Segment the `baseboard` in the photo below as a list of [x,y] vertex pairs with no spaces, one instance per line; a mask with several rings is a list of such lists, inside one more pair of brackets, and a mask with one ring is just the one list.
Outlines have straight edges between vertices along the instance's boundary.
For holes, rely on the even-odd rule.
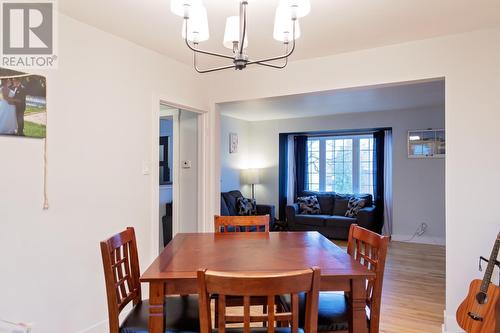
[[108,323],[108,319],[106,319],[94,324],[89,327],[78,332],[76,333],[101,333],[108,332],[108,326],[107,328]]
[[442,326],[442,333],[464,333],[464,331],[459,327],[454,315],[452,316],[447,314],[447,312],[445,309],[444,314],[444,323]]
[[424,236],[415,236],[412,240],[412,235],[398,235],[394,234],[392,235],[391,236],[391,240],[396,241],[415,243],[425,244],[440,245],[446,245],[446,243],[445,238],[428,236],[422,235]]

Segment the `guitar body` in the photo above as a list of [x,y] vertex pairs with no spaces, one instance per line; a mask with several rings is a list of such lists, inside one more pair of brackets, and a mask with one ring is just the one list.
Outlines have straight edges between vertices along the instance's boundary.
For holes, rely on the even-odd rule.
[[476,296],[480,291],[482,280],[475,280],[471,282],[468,295],[461,305],[458,308],[456,316],[459,326],[468,333],[500,333],[500,288],[490,282],[488,289],[486,301],[484,304],[480,304],[477,300]]

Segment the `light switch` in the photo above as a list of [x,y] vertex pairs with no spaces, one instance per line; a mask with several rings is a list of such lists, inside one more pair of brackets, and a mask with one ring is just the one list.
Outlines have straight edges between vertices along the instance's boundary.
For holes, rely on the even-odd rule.
[[192,162],[190,160],[186,160],[182,162],[182,168],[187,169],[191,168],[192,166]]
[[151,171],[150,163],[146,161],[143,161],[142,167],[142,171],[143,175],[149,175]]

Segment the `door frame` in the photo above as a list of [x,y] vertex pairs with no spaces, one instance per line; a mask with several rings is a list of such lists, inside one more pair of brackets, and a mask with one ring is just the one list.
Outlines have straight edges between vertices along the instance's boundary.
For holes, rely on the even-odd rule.
[[[208,206],[205,195],[208,178],[206,172],[208,163],[206,151],[208,143],[206,139],[209,120],[208,111],[170,101],[169,98],[161,95],[153,95],[152,116],[151,159],[150,163],[151,185],[152,200],[151,201],[151,250],[152,258],[156,258],[160,244],[159,195],[159,144],[160,106],[164,105],[198,114],[198,134],[197,138],[198,154],[198,173],[197,177],[198,189],[197,226],[198,231],[203,231],[205,214]],[[179,180],[179,172],[181,168],[179,158],[178,140],[174,140],[177,134],[175,128],[176,117],[174,117],[174,133],[173,152],[174,160],[172,164],[172,202],[179,202],[180,198],[179,193],[175,185]],[[179,210],[179,205],[174,204],[172,221],[173,237],[180,231]]]

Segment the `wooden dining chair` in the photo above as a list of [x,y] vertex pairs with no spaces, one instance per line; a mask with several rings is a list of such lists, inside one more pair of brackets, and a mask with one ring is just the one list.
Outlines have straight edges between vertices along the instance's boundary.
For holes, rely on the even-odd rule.
[[[381,299],[384,273],[389,237],[383,236],[354,224],[350,227],[347,250],[348,254],[357,261],[375,273],[375,277],[367,281],[366,296],[367,316],[369,331],[371,333],[379,333]],[[326,332],[347,333],[349,328],[348,303],[349,294],[337,293],[326,293],[320,293],[319,301],[318,320],[318,332]]]
[[[231,328],[230,332],[255,333],[267,332],[272,333],[296,333],[300,332],[311,333],[316,333],[318,298],[320,283],[320,268],[315,267],[308,269],[295,271],[271,273],[267,272],[219,272],[202,269],[198,271],[198,287],[200,300],[199,304],[200,322],[201,333],[212,333],[210,301],[210,295],[215,294],[219,295],[218,314],[215,318],[219,333],[225,333],[227,323],[239,322],[243,323],[243,328],[239,329]],[[243,297],[243,315],[228,315],[226,311],[226,299],[230,296]],[[266,297],[268,309],[267,313],[257,315],[251,314],[250,305],[251,296]],[[292,302],[289,312],[276,312],[276,296],[289,294]],[[304,330],[299,328],[299,293],[306,293]],[[267,327],[250,328],[253,322],[267,322]],[[291,327],[277,327],[276,325],[282,322],[291,323]]]
[[[144,333],[148,331],[149,309],[149,300],[142,300],[138,254],[134,228],[129,227],[125,230],[100,243],[106,287],[110,333]],[[198,296],[168,296],[165,301],[165,330],[179,332],[199,332]],[[134,306],[120,326],[119,314],[131,301]]]
[[[269,215],[253,216],[221,216],[215,215],[214,221],[215,233],[249,232],[269,232],[269,225],[270,217]],[[243,299],[240,297],[226,297],[226,307],[238,307],[243,306]],[[254,306],[262,305],[264,312],[267,308],[267,304],[266,300],[258,297],[253,297],[251,300],[251,305]],[[218,300],[217,295],[214,295],[215,303],[215,315],[218,316]],[[218,326],[217,322],[215,327]]]
[[[367,281],[366,295],[367,317],[367,321],[370,333],[379,333],[380,311],[382,288],[386,257],[389,238],[353,224],[350,227],[347,250],[348,254],[354,259],[375,273],[375,277]],[[318,332],[327,333],[325,332],[347,333],[349,329],[349,304],[348,300],[349,294],[340,292],[321,292],[319,296],[318,317]],[[289,308],[289,299],[281,297],[285,309]],[[301,323],[303,323],[304,311],[302,305],[301,308]],[[301,298],[301,306],[303,303],[303,299]]]
[[214,223],[215,229],[215,233],[234,232],[250,232],[254,231],[265,232],[270,232],[269,227],[270,215],[260,215],[258,216],[215,216]]

